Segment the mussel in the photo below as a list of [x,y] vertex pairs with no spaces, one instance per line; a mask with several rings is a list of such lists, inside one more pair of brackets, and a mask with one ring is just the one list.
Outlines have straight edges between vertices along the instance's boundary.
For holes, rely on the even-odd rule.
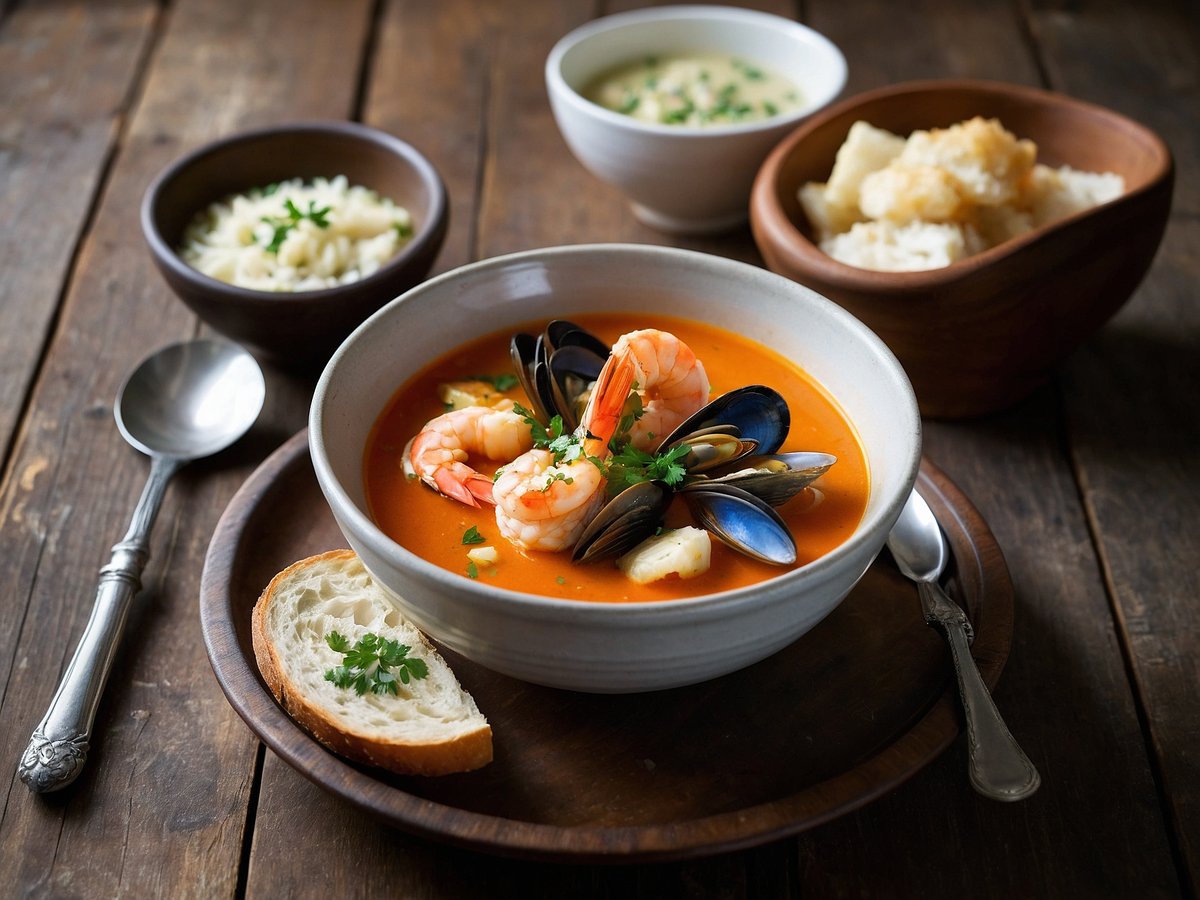
[[787,453],[743,456],[719,468],[700,473],[689,473],[680,489],[686,491],[715,488],[723,485],[738,488],[752,494],[773,507],[781,506],[822,475],[838,460],[835,455],[820,452],[802,451]]
[[746,555],[767,563],[777,565],[791,565],[796,561],[797,555],[794,537],[778,512],[754,495],[737,487],[726,485],[721,487],[703,487],[692,490],[685,494],[687,504],[696,522],[726,544]]
[[605,505],[582,533],[573,550],[573,561],[588,562],[622,555],[653,534],[660,524],[672,497],[671,488],[659,481],[643,481],[628,487]]
[[514,334],[510,342],[510,354],[515,371],[539,421],[547,425],[555,415],[562,416],[566,431],[572,431],[578,426],[582,405],[580,401],[588,387],[598,376],[609,354],[609,346],[585,329],[567,320],[554,320],[536,337],[527,333]]
[[575,560],[592,561],[623,554],[654,533],[675,491],[681,493],[696,523],[738,551],[770,564],[791,565],[796,559],[795,542],[785,522],[773,507],[783,505],[837,462],[831,454],[809,452],[777,453],[790,428],[790,412],[785,399],[776,391],[763,385],[751,385],[719,396],[683,423],[662,442],[660,452],[686,445],[689,451],[681,460],[688,470],[683,482],[672,489],[661,482],[643,482],[616,495],[601,511],[575,546]]
[[786,400],[774,389],[761,385],[750,385],[726,393],[716,398],[684,421],[661,442],[660,451],[669,449],[683,443],[702,450],[695,451],[695,458],[684,458],[690,472],[704,471],[733,461],[750,453],[771,454],[778,450],[786,438],[790,425],[790,411]]

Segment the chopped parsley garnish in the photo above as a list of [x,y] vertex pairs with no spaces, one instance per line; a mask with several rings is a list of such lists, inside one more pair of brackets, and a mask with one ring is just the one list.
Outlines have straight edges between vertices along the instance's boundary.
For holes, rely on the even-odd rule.
[[671,487],[681,483],[686,473],[686,468],[680,462],[687,455],[690,449],[687,445],[681,445],[661,453],[653,454],[638,449],[630,444],[611,456],[608,466],[608,479],[610,487],[617,491],[643,481],[661,481]]
[[461,541],[465,545],[470,545],[484,543],[486,539],[478,532],[477,526],[472,525],[463,535]]
[[609,442],[610,449],[615,451],[619,449],[622,442],[627,436],[634,423],[644,415],[644,407],[640,396],[637,392],[636,387],[631,393],[625,404],[624,411],[619,421],[613,437]]
[[331,649],[344,655],[343,665],[325,672],[324,679],[342,688],[353,688],[359,696],[369,691],[376,694],[398,694],[397,681],[407,684],[413,679],[421,680],[428,675],[428,667],[424,660],[408,657],[410,647],[372,633],[365,634],[351,646],[349,639],[333,630],[326,637],[326,642]]
[[[598,467],[601,472],[605,472],[604,463],[596,457],[584,452],[584,436],[574,433],[564,433],[564,424],[561,415],[553,416],[548,426],[542,424],[530,410],[519,404],[514,404],[514,410],[530,427],[535,448],[545,449],[554,454],[554,465],[570,464],[580,459],[585,459]],[[545,489],[555,480],[563,480],[571,484],[571,479],[560,474],[548,480]]]
[[301,211],[290,197],[285,202],[285,217],[263,216],[261,220],[272,227],[272,238],[265,248],[268,252],[277,253],[289,233],[304,219],[310,220],[319,228],[328,228],[330,224],[328,218],[332,207],[317,208],[315,201],[309,200],[307,211]]
[[748,80],[761,80],[765,77],[763,71],[750,64],[740,60],[733,60],[734,67],[740,69]]
[[550,420],[549,426],[539,421],[533,412],[520,404],[514,404],[513,411],[518,415],[530,426],[533,441],[536,448],[548,449],[551,443],[563,436],[564,424],[562,416],[556,415]]
[[662,117],[663,122],[667,124],[673,124],[685,122],[695,110],[695,104],[688,99],[682,107],[668,111]]
[[468,560],[466,568],[466,574],[473,579],[477,579],[479,575],[477,564],[472,560]]

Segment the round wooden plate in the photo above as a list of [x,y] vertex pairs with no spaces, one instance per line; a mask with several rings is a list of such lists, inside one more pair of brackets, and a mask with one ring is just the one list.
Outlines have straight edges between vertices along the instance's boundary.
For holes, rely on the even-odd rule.
[[[733,850],[795,834],[866,804],[919,771],[955,739],[961,724],[949,655],[941,635],[924,625],[916,591],[883,554],[842,604],[813,630],[785,650],[743,671],[700,685],[640,695],[589,695],[534,686],[495,674],[447,650],[445,656],[494,727],[495,760],[480,772],[436,778],[400,777],[344,761],[307,736],[278,706],[259,676],[250,645],[251,608],[273,574],[298,558],[345,545],[314,478],[305,433],[301,431],[266,460],[234,497],[215,531],[201,581],[201,623],[212,666],[228,701],[267,746],[319,786],[404,830],[473,849],[543,860],[626,862],[677,859]],[[954,551],[950,592],[967,606],[976,634],[972,650],[986,683],[994,685],[1008,655],[1012,632],[1012,587],[1003,557],[983,519],[947,477],[925,460],[917,485],[940,518]]]

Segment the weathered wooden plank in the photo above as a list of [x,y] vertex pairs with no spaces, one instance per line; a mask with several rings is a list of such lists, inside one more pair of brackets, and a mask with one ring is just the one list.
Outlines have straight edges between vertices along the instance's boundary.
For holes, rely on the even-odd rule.
[[[1010,413],[975,422],[927,425],[926,452],[970,495],[991,525],[1007,557],[1017,593],[1014,647],[995,696],[1011,727],[1042,772],[1044,784],[1038,796],[1009,808],[976,797],[967,789],[965,751],[962,742],[904,787],[859,813],[819,829],[800,841],[800,890],[804,896],[983,897],[1040,896],[1176,896],[1179,889],[1119,645],[1069,463],[1060,446],[1061,421],[1052,391],[1045,391]],[[1037,58],[1025,43],[1015,11],[999,4],[969,5],[926,1],[904,12],[911,24],[902,40],[894,40],[896,8],[883,4],[808,3],[812,22],[848,53],[853,91],[915,77],[972,76],[1038,84]]]
[[8,11],[0,22],[0,55],[6,68],[0,84],[0,201],[8,226],[0,231],[0,377],[0,447],[7,448],[17,426],[19,414],[35,378],[43,347],[48,338],[73,258],[120,127],[126,106],[158,14],[158,5],[147,0],[101,4],[82,2],[27,3]]
[[385,5],[376,27],[375,49],[362,112],[364,122],[389,132],[414,145],[432,161],[446,183],[450,204],[450,227],[435,270],[445,270],[468,262],[477,257],[475,207],[484,158],[485,117],[491,89],[492,53],[490,35],[498,11],[492,4],[455,2],[429,5],[418,0],[396,0]]
[[1200,633],[1195,612],[1200,580],[1194,561],[1200,558],[1200,457],[1195,450],[1200,443],[1200,318],[1194,291],[1200,280],[1200,141],[1195,110],[1200,109],[1200,25],[1194,5],[1160,0],[1135,6],[1112,2],[1034,3],[1032,22],[1054,87],[1111,107],[1154,128],[1170,145],[1176,161],[1175,205],[1162,248],[1145,282],[1116,319],[1072,358],[1063,378],[1069,442],[1079,469],[1082,489],[1151,736],[1161,786],[1166,794],[1187,885],[1193,896],[1200,888],[1200,776],[1194,751],[1200,739]]
[[[128,131],[77,264],[75,273],[0,503],[0,552],[21,592],[4,607],[20,637],[0,712],[0,756],[15,762],[46,705],[88,614],[97,570],[122,532],[147,470],[145,461],[122,443],[111,421],[111,401],[121,378],[147,350],[198,331],[194,317],[171,296],[151,266],[138,229],[137,208],[149,180],[181,151],[229,130],[289,118],[350,116],[371,12],[370,3],[268,2],[253,4],[185,0],[173,6]],[[254,464],[303,423],[307,387],[271,373],[269,406],[249,440],[227,454],[186,469],[171,488],[159,520],[141,595],[99,713],[92,759],[80,781],[61,795],[37,798],[12,776],[0,825],[0,871],[29,893],[51,896],[233,896],[235,890],[255,754],[254,740],[223,699],[209,672],[194,602],[208,537],[227,500]]]
[[[1015,633],[1009,661],[995,694],[997,705],[1044,777],[1040,793],[1018,805],[1004,806],[975,796],[966,785],[966,753],[961,741],[934,764],[897,791],[855,815],[813,832],[801,845],[801,886],[819,896],[857,896],[859,891],[896,897],[1127,897],[1177,897],[1177,883],[1120,652],[1070,469],[1063,465],[1057,435],[1060,425],[1053,391],[1045,391],[1012,412],[970,425],[928,424],[927,454],[947,467],[985,515],[1005,553],[1016,588]],[[1036,493],[1012,489],[1020,484],[1037,484]],[[906,823],[904,836],[895,831],[898,822]]]

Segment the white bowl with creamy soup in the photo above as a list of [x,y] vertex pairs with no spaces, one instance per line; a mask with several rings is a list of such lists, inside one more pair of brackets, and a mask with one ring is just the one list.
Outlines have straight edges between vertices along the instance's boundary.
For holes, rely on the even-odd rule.
[[755,11],[721,6],[668,6],[638,10],[597,19],[567,34],[554,46],[547,60],[545,74],[553,114],[571,151],[591,173],[625,193],[638,219],[653,228],[674,233],[714,233],[738,227],[748,219],[748,198],[755,173],[770,149],[803,119],[834,100],[844,87],[848,70],[843,55],[829,39],[794,21]]
[[[308,437],[317,480],[348,543],[408,617],[432,638],[488,668],[527,681],[565,689],[617,693],[669,688],[715,678],[763,659],[801,637],[837,607],[877,556],[914,482],[920,458],[920,420],[908,378],[883,342],[844,310],[797,283],[745,263],[677,248],[627,244],[600,244],[533,250],[478,262],[435,277],[392,302],[355,331],[333,356],[314,392]],[[798,543],[796,561],[782,565],[756,562],[714,540],[707,574],[640,585],[629,582],[612,560],[574,561],[571,552],[523,548],[502,533],[499,477],[491,506],[472,507],[402,474],[406,442],[443,412],[439,383],[468,376],[499,376],[510,364],[508,337],[563,318],[585,325],[607,343],[635,328],[677,328],[706,369],[713,397],[755,382],[775,388],[789,401],[791,423],[784,449],[831,453],[839,459],[813,486],[817,490],[780,506]],[[497,550],[491,562],[471,564],[476,540]],[[485,476],[488,462],[473,452],[465,462]],[[813,543],[829,528],[839,529],[832,540]],[[582,460],[572,491],[592,464]],[[504,456],[490,465],[520,468]],[[547,479],[548,492],[563,485]]]

